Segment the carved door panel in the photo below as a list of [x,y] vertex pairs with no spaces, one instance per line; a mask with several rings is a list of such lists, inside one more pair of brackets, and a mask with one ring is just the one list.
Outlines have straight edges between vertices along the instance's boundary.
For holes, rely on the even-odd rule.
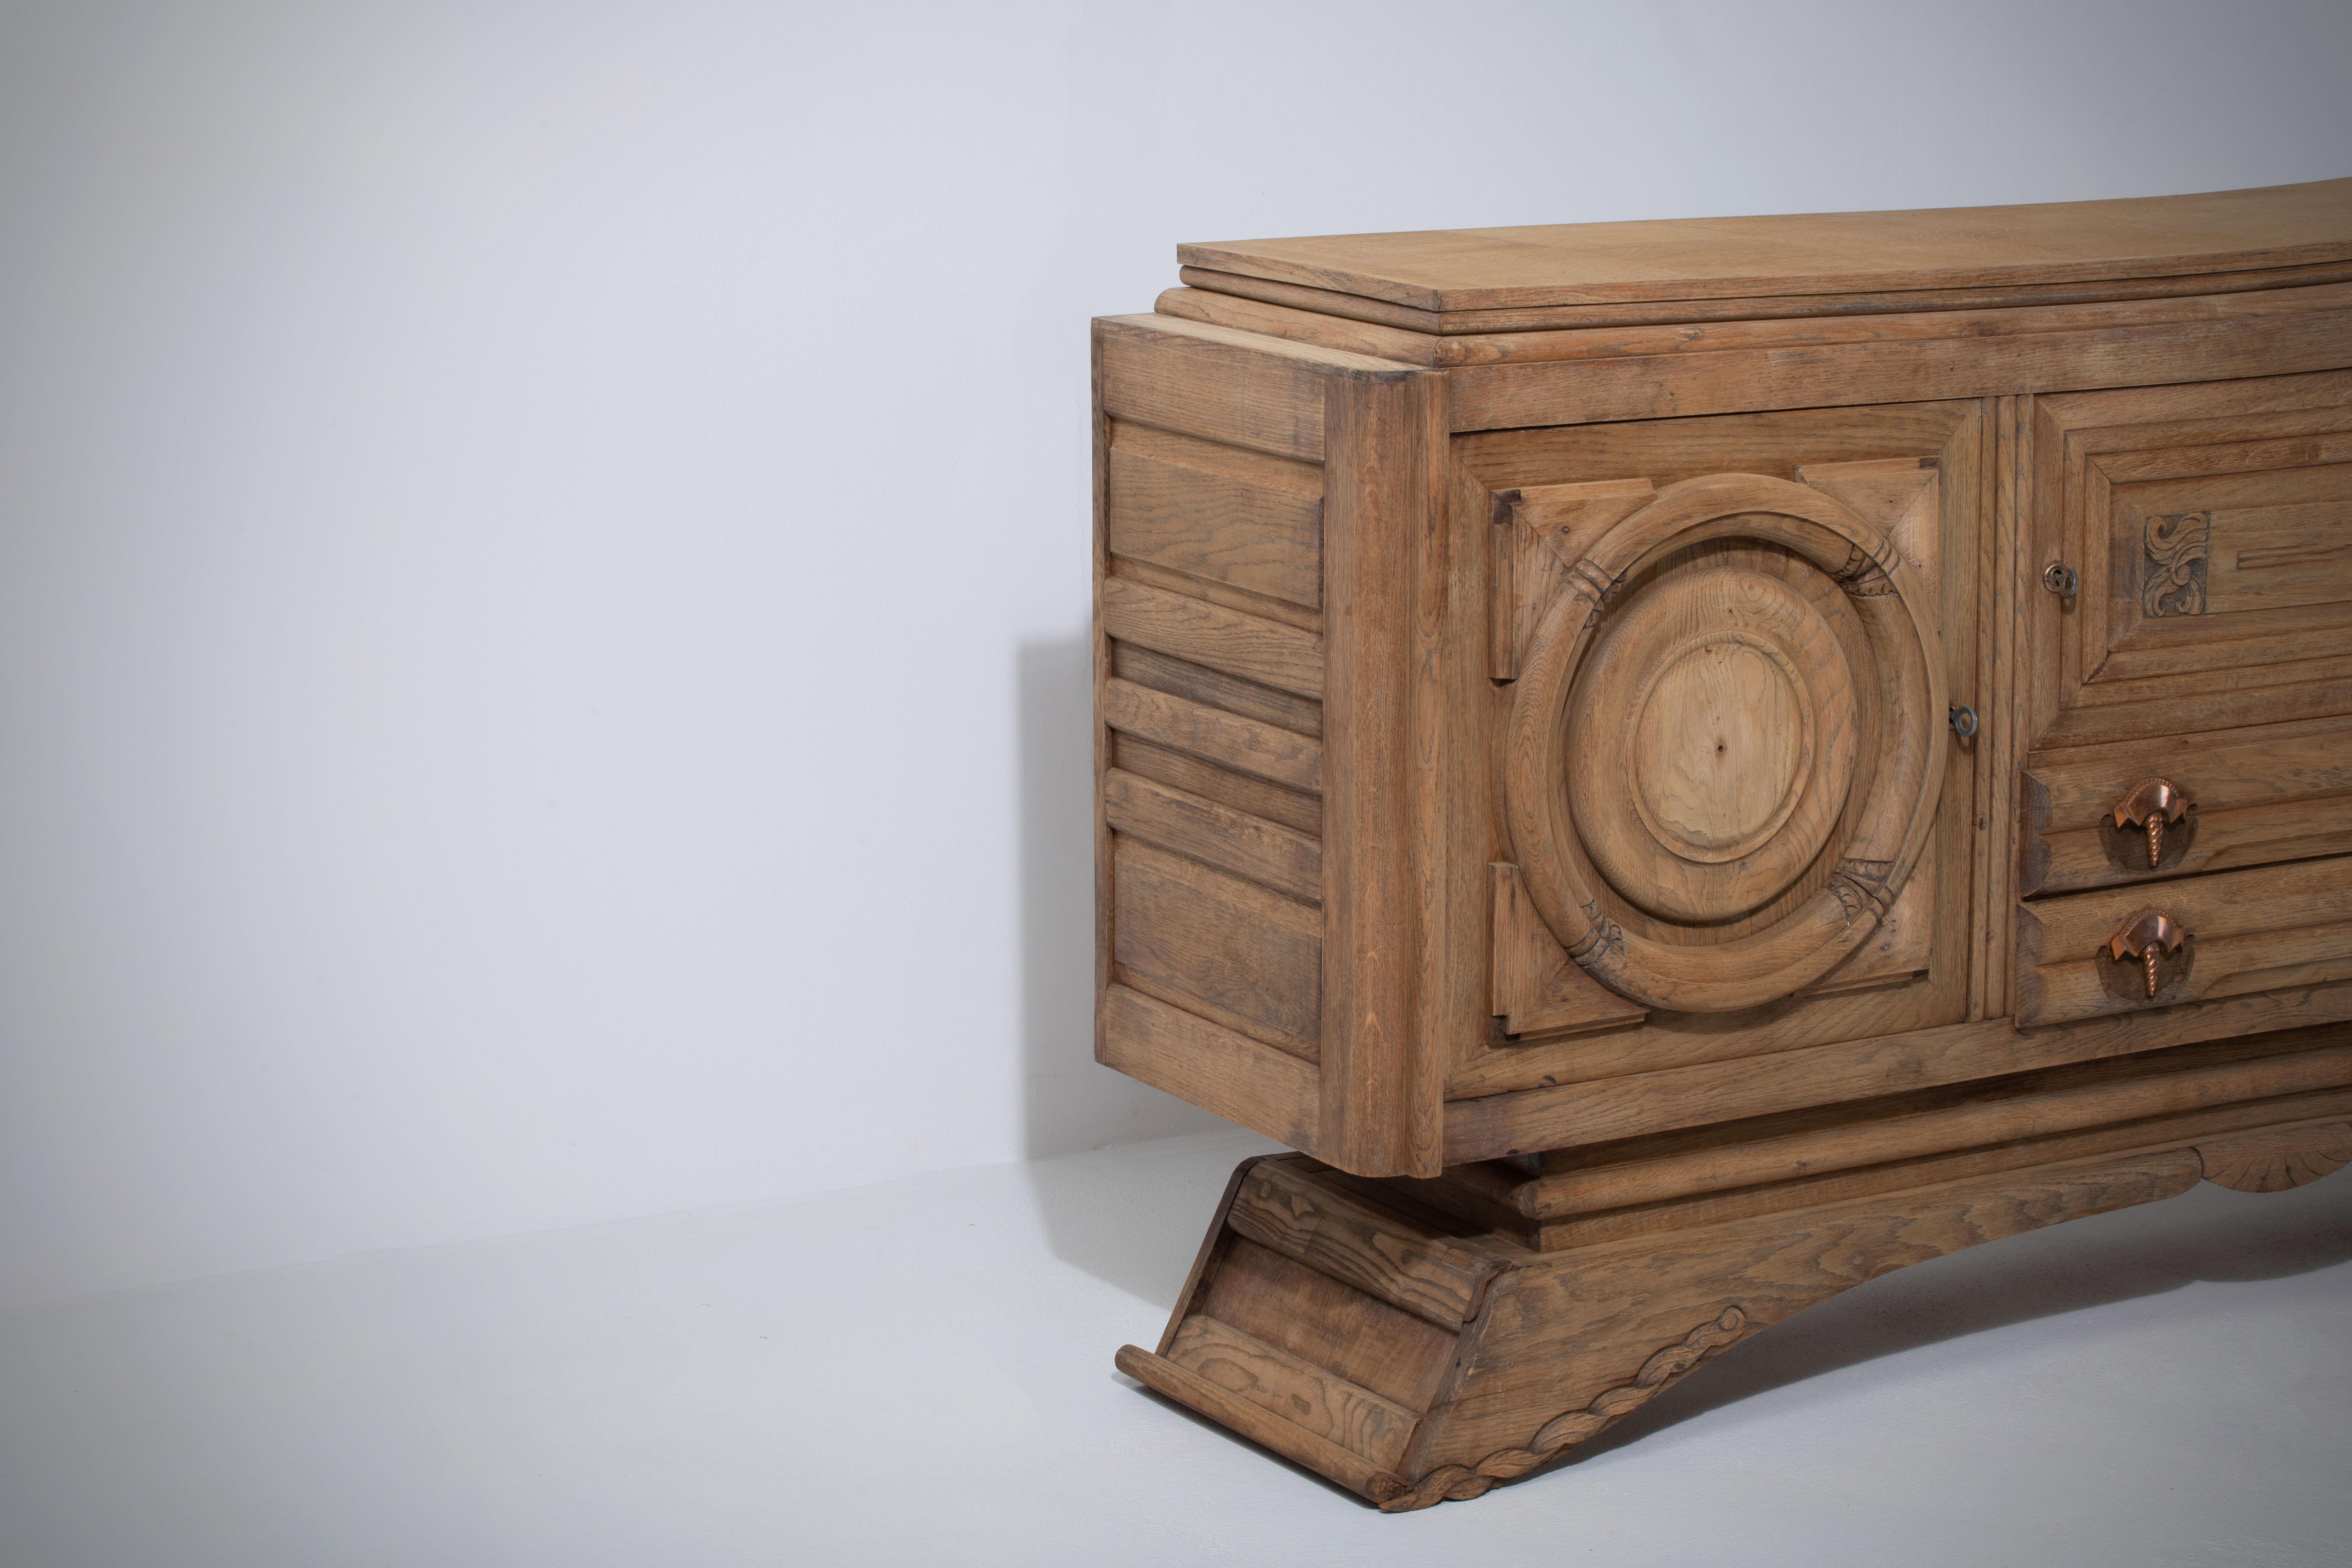
[[2352,374],[2329,374],[2043,397],[2034,426],[2036,581],[2027,598],[2051,656],[2036,659],[2035,746],[2060,746],[2312,718],[2352,710]]
[[1895,502],[1872,521],[1835,496],[1848,465],[1811,483],[1734,471],[1679,480],[1586,541],[1534,621],[1512,702],[1504,770],[1508,833],[1531,902],[1569,955],[1611,991],[1648,1006],[1713,1014],[1761,1005],[1808,989],[1864,942],[1906,884],[1935,824],[1947,734],[1943,651],[1932,596],[1885,527],[1934,486],[1935,472],[1913,461],[1887,473],[1870,466],[1869,500]]
[[1470,468],[1486,471],[1494,522],[1490,667],[1496,684],[1492,952],[1494,1036],[1456,1074],[1457,1088],[1486,1088],[1743,1055],[1965,1016],[1974,753],[1955,742],[1948,718],[1974,691],[1979,405],[1967,404],[1669,421],[1499,436],[1465,444]]

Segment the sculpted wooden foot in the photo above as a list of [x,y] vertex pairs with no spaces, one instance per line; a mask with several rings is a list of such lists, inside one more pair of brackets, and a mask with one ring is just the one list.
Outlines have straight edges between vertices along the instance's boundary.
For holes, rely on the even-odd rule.
[[2053,1165],[1627,1240],[1544,1252],[1426,1206],[1390,1184],[1349,1176],[1297,1154],[1251,1160],[1237,1171],[1156,1352],[1123,1346],[1118,1367],[1155,1390],[1395,1512],[1473,1498],[1537,1468],[1635,1409],[1712,1357],[1797,1311],[1880,1274],[1986,1241],[2184,1192],[2204,1178],[2249,1191],[2278,1191],[2352,1162],[2352,1124],[2235,1135],[2195,1147]]

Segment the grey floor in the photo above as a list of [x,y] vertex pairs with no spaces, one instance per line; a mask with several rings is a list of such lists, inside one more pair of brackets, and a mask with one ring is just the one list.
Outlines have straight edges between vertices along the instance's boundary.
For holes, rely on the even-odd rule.
[[1475,1502],[1391,1518],[1144,1393],[1110,1368],[1116,1345],[1155,1336],[1230,1164],[1264,1145],[1239,1134],[1171,1141],[811,1200],[371,1257],[0,1315],[0,1563],[4,1568],[541,1564],[1412,1563],[2154,1564],[2339,1564],[2352,1559],[2352,1174],[2272,1198],[2215,1190],[2036,1234],[1898,1273],[1801,1316],[1711,1365],[1559,1468]]

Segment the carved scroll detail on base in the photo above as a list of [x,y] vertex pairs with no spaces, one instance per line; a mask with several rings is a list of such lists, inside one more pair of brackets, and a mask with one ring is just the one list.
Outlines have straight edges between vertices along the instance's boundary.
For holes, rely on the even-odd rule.
[[2338,1123],[2265,1132],[2201,1143],[2196,1149],[2206,1180],[2234,1190],[2256,1194],[2285,1191],[2335,1173],[2352,1162],[2352,1124]]
[[1518,1478],[1634,1410],[1707,1357],[1755,1331],[1745,1310],[1733,1304],[1714,1320],[1691,1331],[1679,1342],[1651,1355],[1630,1383],[1606,1390],[1580,1410],[1565,1413],[1542,1426],[1524,1448],[1502,1449],[1483,1458],[1475,1468],[1451,1464],[1434,1468],[1407,1487],[1377,1500],[1382,1511],[1400,1512],[1427,1508],[1442,1500],[1467,1500],[1482,1495],[1498,1482]]

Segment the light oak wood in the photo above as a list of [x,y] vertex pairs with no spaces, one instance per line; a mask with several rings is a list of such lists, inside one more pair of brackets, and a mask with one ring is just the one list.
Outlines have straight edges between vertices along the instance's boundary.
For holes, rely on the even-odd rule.
[[[2247,992],[2352,979],[2352,858],[2339,857],[2284,867],[2210,874],[2147,886],[2105,889],[2033,901],[2018,917],[2018,1021],[2024,1025],[2061,1022],[2098,1014],[2240,994]],[[2163,915],[2188,932],[2187,943],[2163,956],[2154,994],[2145,988],[2137,953],[2119,960],[2107,944],[2144,910]]]
[[1383,1470],[1395,1466],[1419,1421],[1419,1415],[1210,1317],[1198,1315],[1184,1320],[1163,1355],[1171,1362],[1277,1417],[1352,1452]]
[[1319,468],[1142,426],[1117,426],[1107,458],[1108,551],[1305,605],[1319,606],[1322,474]]
[[[2259,729],[2158,737],[2049,752],[2029,759],[2022,783],[2019,896],[2028,897],[2125,884],[2149,885],[2177,876],[2352,852],[2352,719],[2330,719]],[[2145,828],[2127,828],[2114,821],[2115,806],[2141,781],[2164,778],[2184,795],[2187,809],[2161,841],[2155,867],[2147,864]]]
[[[2116,1155],[2055,1161],[1958,1180],[1925,1180],[1881,1193],[1656,1235],[1538,1252],[1493,1232],[1466,1236],[1407,1200],[1391,1206],[1360,1202],[1360,1183],[1297,1156],[1246,1163],[1211,1227],[1202,1266],[1171,1315],[1159,1354],[1124,1346],[1117,1363],[1128,1375],[1396,1512],[1470,1499],[1533,1472],[1719,1355],[1793,1313],[1896,1268],[2051,1225],[2179,1194],[2203,1179],[2241,1179],[2250,1190],[2275,1190],[2352,1156],[2352,1128],[2306,1120]],[[1293,1254],[1272,1253],[1234,1222],[1258,1182],[1277,1182],[1286,1205],[1320,1213],[1344,1204],[1356,1215],[1345,1266],[1450,1248],[1477,1258],[1481,1273],[1471,1312],[1450,1330],[1401,1310]]]
[[1900,1262],[2210,1179],[2263,1192],[2318,1173],[2352,1121],[2352,181],[2128,203],[1315,239],[1196,247],[1155,315],[1099,321],[1095,342],[1097,1058],[1307,1152],[1238,1178],[1157,1351],[1121,1354],[1137,1377],[1391,1508],[1417,1507],[1519,1476],[1786,1312]]
[[2035,288],[2059,282],[2158,278],[2352,260],[2352,179],[2190,195],[2009,206],[1526,226],[1182,245],[1178,257],[1183,266],[1312,287],[1441,312],[1622,301],[1661,301],[1943,289]]
[[1434,312],[1197,268],[1180,270],[1189,287],[1168,290],[1154,304],[1159,313],[1319,346],[1440,367],[1880,342],[1991,338],[2052,331],[2210,321],[2292,300],[2301,304],[2338,297],[2317,292],[2352,281],[2352,263],[2327,263],[2177,278],[2047,285],[2007,289],[1901,290],[1877,294],[1656,301],[1633,304],[1538,307],[1521,310]]
[[1320,698],[1324,680],[1322,639],[1297,629],[1123,579],[1112,578],[1104,584],[1103,612],[1106,629],[1111,637],[1171,655],[1307,698]]
[[2291,1189],[2335,1173],[2352,1162],[2352,1124],[2337,1122],[2319,1126],[2270,1131],[2242,1137],[2201,1142],[2196,1148],[2206,1181],[2249,1193],[2269,1193]]

